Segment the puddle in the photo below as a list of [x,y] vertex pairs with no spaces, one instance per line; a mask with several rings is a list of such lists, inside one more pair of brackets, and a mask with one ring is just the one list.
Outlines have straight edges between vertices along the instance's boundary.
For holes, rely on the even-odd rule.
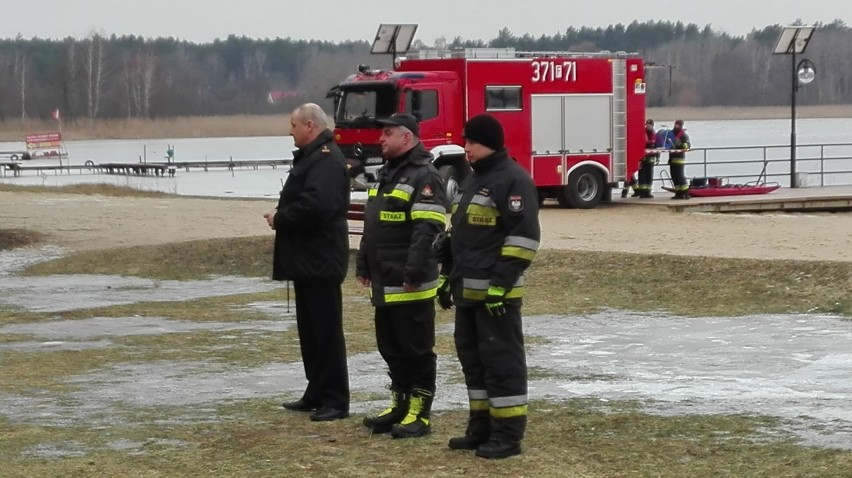
[[284,283],[268,279],[231,276],[216,276],[203,280],[159,280],[134,277],[98,275],[54,275],[31,277],[0,277],[0,290],[5,291],[0,297],[0,307],[20,308],[33,312],[47,313],[146,302],[188,301],[202,298],[276,290],[284,287]]
[[48,246],[40,248],[20,248],[4,251],[0,251],[0,279],[11,276],[26,268],[39,263],[63,257],[65,254],[61,248],[54,246]]

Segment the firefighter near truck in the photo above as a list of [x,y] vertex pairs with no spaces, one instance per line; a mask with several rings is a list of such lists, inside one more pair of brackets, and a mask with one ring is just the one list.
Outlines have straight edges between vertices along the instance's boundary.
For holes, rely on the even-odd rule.
[[375,174],[383,162],[379,143],[382,127],[377,121],[398,112],[411,114],[419,120],[422,144],[432,153],[434,164],[445,181],[450,197],[471,170],[464,157],[462,130],[467,119],[485,112],[498,119],[505,127],[505,144],[513,158],[530,173],[539,192],[539,199],[555,198],[562,207],[588,209],[611,199],[612,189],[626,183],[637,170],[645,152],[645,81],[643,60],[635,54],[621,53],[517,52],[513,49],[487,49],[420,51],[394,59],[394,70],[374,70],[364,65],[329,92],[334,99],[335,138],[347,159],[354,182],[366,187],[376,179]]

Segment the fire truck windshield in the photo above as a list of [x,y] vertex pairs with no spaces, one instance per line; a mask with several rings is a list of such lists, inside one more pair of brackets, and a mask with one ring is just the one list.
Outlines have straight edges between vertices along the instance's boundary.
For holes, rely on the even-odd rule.
[[376,119],[390,116],[396,111],[397,97],[394,88],[381,87],[369,89],[341,89],[336,97],[335,114],[334,119],[337,127],[362,127],[377,126]]

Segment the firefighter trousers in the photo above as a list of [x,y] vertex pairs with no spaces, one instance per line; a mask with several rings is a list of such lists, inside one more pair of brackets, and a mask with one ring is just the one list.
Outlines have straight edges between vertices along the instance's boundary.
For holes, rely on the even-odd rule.
[[637,190],[646,193],[651,193],[653,182],[654,167],[656,163],[657,159],[655,156],[646,156],[641,162],[638,174],[638,183]]
[[375,322],[377,346],[380,354],[388,365],[392,390],[407,392],[415,388],[426,389],[434,394],[436,387],[436,355],[434,351],[435,341],[435,311],[434,300],[414,302],[403,304],[377,307],[375,311]]
[[483,305],[456,307],[454,340],[468,390],[472,422],[486,411],[490,417],[490,430],[487,436],[491,439],[503,442],[518,442],[523,438],[527,420],[527,371],[520,305],[506,304],[506,315],[499,317],[491,317]]
[[688,191],[689,187],[685,173],[685,159],[681,158],[674,158],[669,160],[670,169],[672,181],[676,192],[683,192]]
[[342,300],[341,281],[334,279],[293,280],[295,295],[297,324],[304,368],[308,384],[303,396],[306,402],[319,403],[321,407],[329,407],[348,411],[350,395],[345,341],[342,325]]

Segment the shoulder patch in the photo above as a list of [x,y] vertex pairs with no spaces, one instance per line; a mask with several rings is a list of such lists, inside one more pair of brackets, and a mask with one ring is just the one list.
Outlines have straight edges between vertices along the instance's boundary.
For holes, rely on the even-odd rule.
[[422,189],[420,193],[423,198],[432,198],[434,197],[434,193],[430,185],[426,184]]
[[521,212],[524,208],[524,203],[522,195],[510,195],[508,199],[508,209],[513,212]]
[[491,192],[491,191],[489,188],[483,187],[478,192],[479,195],[486,196],[490,196]]
[[321,153],[325,154],[329,154],[331,152],[327,145],[324,145],[321,150]]

